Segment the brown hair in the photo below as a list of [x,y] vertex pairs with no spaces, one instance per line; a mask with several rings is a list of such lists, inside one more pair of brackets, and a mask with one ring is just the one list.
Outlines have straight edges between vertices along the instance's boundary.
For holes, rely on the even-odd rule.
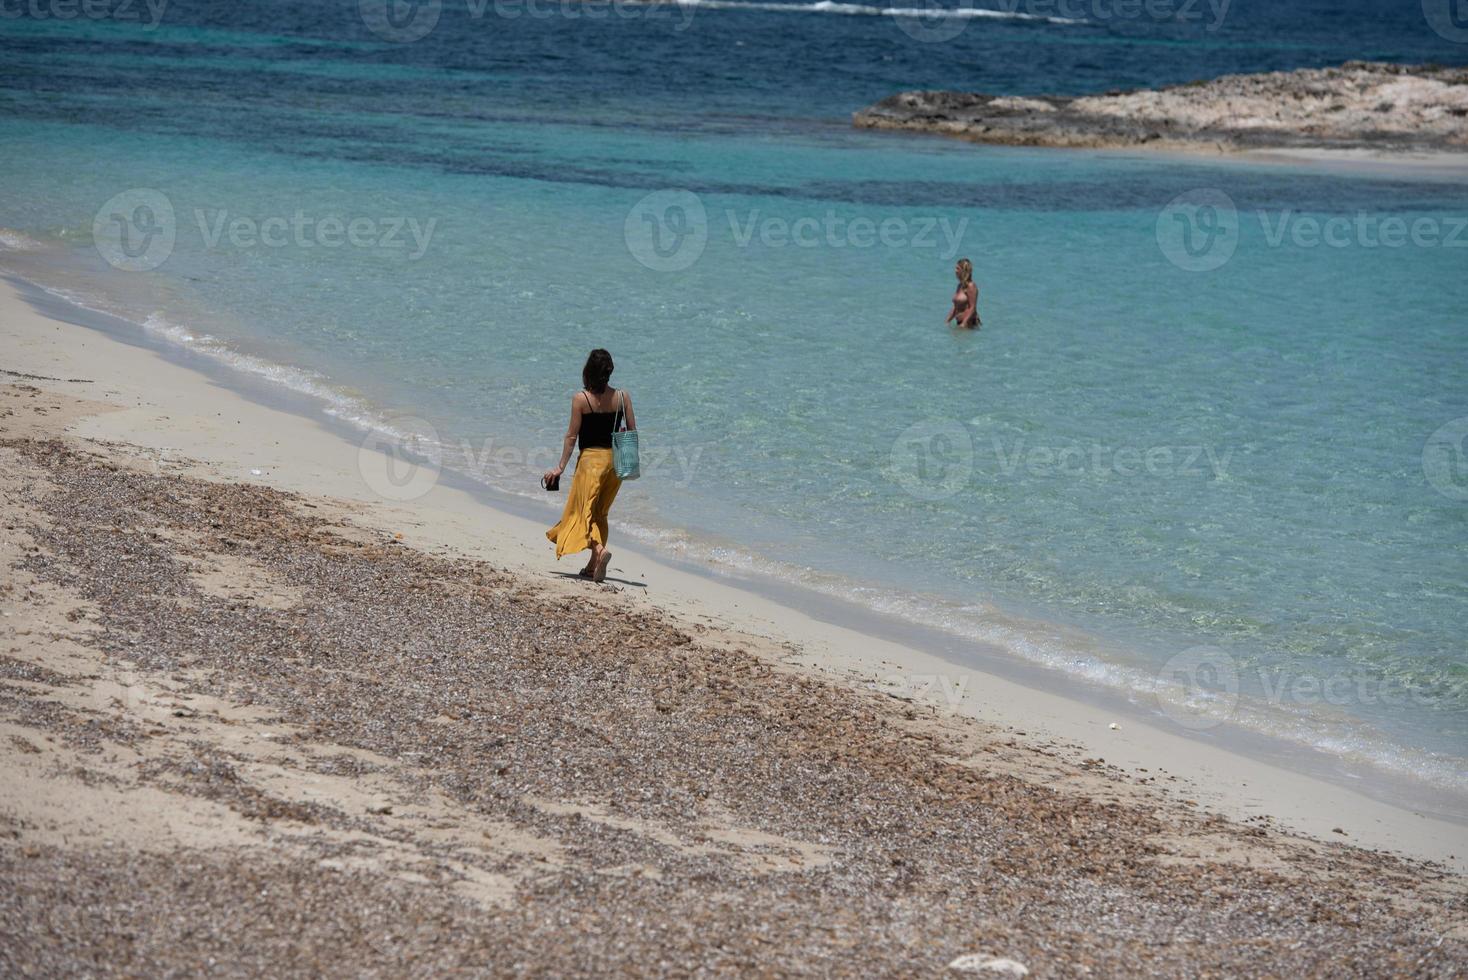
[[614,365],[611,355],[607,350],[599,348],[591,351],[581,373],[584,386],[594,393],[601,394],[606,390],[610,377],[614,370]]
[[972,282],[972,262],[967,258],[961,258],[957,264],[958,270],[962,275],[961,284],[965,286]]

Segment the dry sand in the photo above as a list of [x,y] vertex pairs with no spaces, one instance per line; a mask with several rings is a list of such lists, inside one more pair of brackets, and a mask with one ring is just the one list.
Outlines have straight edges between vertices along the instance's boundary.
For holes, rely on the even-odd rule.
[[[599,587],[558,577],[537,523],[510,517],[444,485],[409,506],[375,501],[358,471],[358,448],[317,424],[249,400],[149,351],[43,315],[9,286],[0,297],[0,343],[10,384],[0,384],[0,706],[0,974],[121,974],[690,973],[938,974],[961,955],[1016,959],[1036,975],[1461,975],[1468,965],[1468,886],[1453,867],[1368,851],[1351,841],[1462,865],[1463,829],[1136,722],[1112,732],[1097,709],[953,666],[620,548],[613,575],[634,585]],[[873,691],[871,678],[894,671],[972,680],[955,712]]]

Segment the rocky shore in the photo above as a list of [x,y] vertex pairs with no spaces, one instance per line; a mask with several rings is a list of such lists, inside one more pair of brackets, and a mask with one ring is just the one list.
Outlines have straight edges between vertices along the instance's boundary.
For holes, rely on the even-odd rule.
[[854,114],[856,127],[917,131],[1004,145],[1091,148],[1145,147],[1222,153],[1255,150],[1368,150],[1386,154],[1468,152],[1468,69],[1349,61],[1340,67],[1230,76],[1173,87],[1081,97],[1018,97],[944,91],[901,92]]
[[7,976],[699,975],[713,973],[858,975],[1251,976],[1461,976],[1468,967],[1468,886],[1444,867],[1284,834],[1266,820],[1235,823],[1168,792],[1169,774],[1124,769],[881,690],[804,673],[778,645],[627,605],[616,587],[531,579],[481,561],[418,550],[362,520],[362,505],[201,477],[178,455],[66,434],[71,422],[102,410],[85,383],[54,380],[0,384],[0,784],[0,974]]

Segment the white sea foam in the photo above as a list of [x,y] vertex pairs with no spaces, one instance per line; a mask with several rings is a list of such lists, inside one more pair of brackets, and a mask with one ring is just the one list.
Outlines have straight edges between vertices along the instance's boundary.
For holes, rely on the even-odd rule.
[[987,19],[1040,22],[1055,24],[1084,24],[1085,20],[976,7],[934,8],[908,7],[883,7],[860,4],[834,2],[829,0],[806,4],[763,2],[755,0],[625,0],[629,6],[663,6],[670,2],[680,7],[704,10],[739,10],[853,16],[878,16],[931,19]]
[[18,231],[11,229],[0,227],[0,249],[11,251],[34,251],[43,247],[40,243]]
[[31,282],[49,295],[87,311],[114,317],[141,327],[150,335],[214,360],[229,369],[250,377],[261,379],[294,393],[307,395],[319,401],[325,414],[363,428],[383,432],[402,439],[406,436],[393,430],[386,417],[363,400],[342,390],[317,372],[276,362],[239,351],[215,336],[175,322],[159,312],[139,316],[123,310],[92,294],[72,289]]

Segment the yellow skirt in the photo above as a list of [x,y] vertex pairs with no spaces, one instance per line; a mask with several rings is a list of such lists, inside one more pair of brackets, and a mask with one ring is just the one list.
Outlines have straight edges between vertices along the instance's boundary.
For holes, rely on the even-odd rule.
[[622,482],[614,470],[612,450],[605,448],[583,449],[578,458],[566,505],[560,522],[546,532],[546,537],[556,545],[557,558],[591,548],[593,541],[605,547],[608,539],[608,514]]

